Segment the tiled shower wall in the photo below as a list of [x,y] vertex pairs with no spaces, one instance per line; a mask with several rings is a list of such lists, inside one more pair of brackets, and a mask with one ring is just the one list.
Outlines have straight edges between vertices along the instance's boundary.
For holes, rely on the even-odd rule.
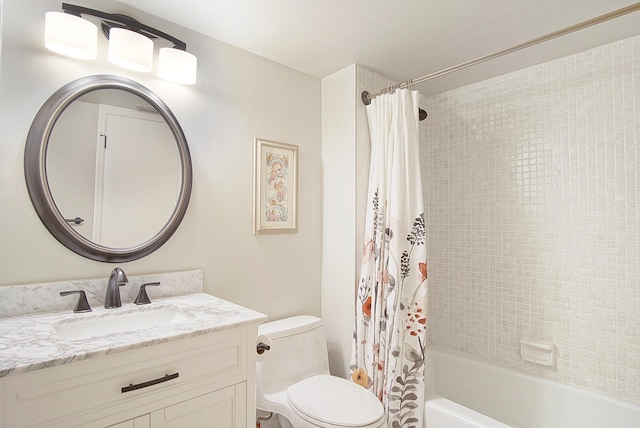
[[[428,235],[430,343],[469,354],[496,363],[640,403],[639,363],[640,349],[640,125],[640,37],[635,37],[430,97],[427,101],[427,137],[421,146]],[[519,355],[520,337],[553,342],[558,350],[557,368],[547,368],[523,361]]]

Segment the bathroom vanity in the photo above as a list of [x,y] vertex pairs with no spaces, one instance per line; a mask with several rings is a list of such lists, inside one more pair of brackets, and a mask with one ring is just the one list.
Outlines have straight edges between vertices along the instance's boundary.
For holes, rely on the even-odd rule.
[[0,427],[7,428],[29,427],[217,427],[253,427],[255,422],[255,351],[257,326],[267,318],[261,314],[203,293],[194,293],[155,299],[150,305],[138,306],[126,304],[116,309],[95,308],[91,313],[77,314],[70,311],[39,313],[0,318],[0,387],[2,392]]
[[[213,427],[220,428],[253,427],[255,422],[255,371],[257,326],[267,318],[263,315],[203,293],[202,271],[128,277],[117,266],[107,282],[109,266],[102,279],[0,287],[0,428],[39,427]],[[27,135],[24,162],[26,184],[34,209],[49,232],[66,248],[91,260],[113,263],[129,262],[151,254],[167,242],[182,221],[189,203],[192,181],[191,157],[185,134],[173,113],[161,98],[143,85],[121,76],[99,75],[84,77],[65,84],[46,100],[36,115]],[[143,286],[155,285],[149,305]],[[73,313],[74,302],[78,300],[77,310],[93,307],[89,313]],[[70,163],[78,166],[68,175]],[[137,162],[143,152],[146,162]]]

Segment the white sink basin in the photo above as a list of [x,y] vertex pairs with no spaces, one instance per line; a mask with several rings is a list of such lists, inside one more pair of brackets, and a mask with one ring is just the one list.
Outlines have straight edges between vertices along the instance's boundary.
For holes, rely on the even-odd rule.
[[132,331],[149,329],[155,327],[168,325],[191,320],[194,315],[174,305],[159,306],[127,309],[113,309],[101,314],[90,315],[79,318],[68,318],[54,323],[54,330],[59,338],[65,340],[78,340],[96,337],[116,333],[124,333]]

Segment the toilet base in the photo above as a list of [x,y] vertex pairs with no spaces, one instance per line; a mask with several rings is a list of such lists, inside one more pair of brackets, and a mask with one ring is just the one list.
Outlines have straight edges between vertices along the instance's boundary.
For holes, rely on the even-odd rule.
[[[274,413],[273,420],[277,419],[278,423],[283,428],[319,428],[327,425],[319,425],[313,424],[301,418],[295,414],[291,415],[296,419],[295,424],[290,421],[287,417],[283,415],[278,413]],[[380,420],[378,425],[369,425],[368,427],[382,428],[386,428],[386,423]]]
[[293,428],[293,426],[289,420],[284,416],[279,414],[277,414],[279,424],[280,423],[281,428]]

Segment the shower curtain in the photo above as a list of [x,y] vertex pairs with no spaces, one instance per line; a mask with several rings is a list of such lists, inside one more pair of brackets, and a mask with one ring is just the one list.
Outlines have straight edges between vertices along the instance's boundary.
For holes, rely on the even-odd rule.
[[351,371],[351,380],[369,389],[383,402],[389,428],[422,428],[424,397],[424,357],[426,333],[426,290],[427,274],[424,214],[418,143],[418,92],[400,89],[392,93],[375,97],[367,108],[371,141],[371,158],[363,250],[360,277],[358,285]]

